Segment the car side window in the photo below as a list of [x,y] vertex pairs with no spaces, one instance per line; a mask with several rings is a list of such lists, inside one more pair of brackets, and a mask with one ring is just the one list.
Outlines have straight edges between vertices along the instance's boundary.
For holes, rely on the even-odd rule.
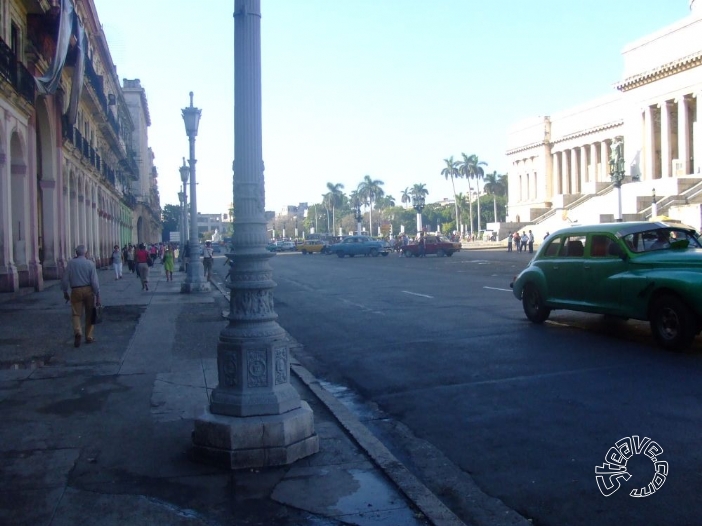
[[561,248],[559,255],[565,257],[583,257],[585,250],[585,244],[586,238],[582,236],[570,236],[564,239],[564,243]]
[[550,240],[545,252],[544,257],[555,257],[559,254],[559,250],[561,247],[563,238],[555,238]]
[[594,258],[599,258],[614,257],[609,255],[609,247],[613,240],[606,235],[600,234],[596,234],[591,236],[590,243],[590,256]]

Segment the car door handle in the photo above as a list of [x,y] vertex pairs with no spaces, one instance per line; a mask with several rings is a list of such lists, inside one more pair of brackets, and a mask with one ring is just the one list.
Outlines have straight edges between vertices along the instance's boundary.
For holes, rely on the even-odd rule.
[[591,269],[591,265],[584,265],[584,269],[588,269],[587,270]]

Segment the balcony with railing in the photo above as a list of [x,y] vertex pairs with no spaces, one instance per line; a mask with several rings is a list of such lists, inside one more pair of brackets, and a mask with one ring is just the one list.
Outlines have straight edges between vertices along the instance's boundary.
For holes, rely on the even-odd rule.
[[0,39],[0,76],[12,85],[19,95],[20,95],[28,102],[33,105],[35,98],[35,82],[33,77],[24,65],[18,61],[12,50],[5,42]]

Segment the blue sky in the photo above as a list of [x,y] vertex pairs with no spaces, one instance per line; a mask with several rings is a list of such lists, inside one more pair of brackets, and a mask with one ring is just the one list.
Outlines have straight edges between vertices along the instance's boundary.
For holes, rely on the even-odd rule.
[[[328,182],[343,184],[348,194],[367,175],[385,182],[384,191],[399,200],[403,189],[419,182],[427,185],[429,202],[452,197],[451,186],[440,173],[446,157],[473,153],[488,164],[485,170],[506,173],[506,132],[511,123],[528,117],[551,114],[612,92],[622,70],[621,50],[628,43],[689,15],[688,0],[262,0],[263,153],[266,169],[266,210],[280,211],[284,206],[319,202]],[[154,152],[162,204],[176,204],[180,182],[178,169],[189,150],[180,110],[188,105],[190,90],[202,114],[196,147],[199,212],[225,213],[232,199],[231,166],[233,155],[233,0],[94,0],[120,78],[139,78],[147,94],[152,123],[148,140]],[[467,192],[467,183],[458,181],[456,192]]]

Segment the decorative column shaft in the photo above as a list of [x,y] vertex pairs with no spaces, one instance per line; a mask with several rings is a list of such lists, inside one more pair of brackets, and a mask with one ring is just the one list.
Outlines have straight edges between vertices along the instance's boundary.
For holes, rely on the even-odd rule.
[[667,178],[671,176],[672,158],[671,124],[671,102],[665,101],[660,104],[661,116],[661,178]]
[[314,416],[308,404],[302,400],[290,382],[289,338],[278,324],[274,308],[272,270],[268,260],[275,255],[265,249],[267,242],[261,128],[260,0],[235,0],[235,155],[233,185],[233,199],[235,214],[232,254],[226,254],[232,261],[230,280],[227,285],[231,289],[229,323],[221,332],[217,351],[218,385],[212,393],[209,408],[196,420],[193,441],[195,451],[207,460],[225,464],[232,468],[262,467],[288,464],[319,451],[319,440],[314,431]]
[[597,148],[596,143],[592,142],[589,146],[590,163],[589,164],[589,176],[588,181],[596,183],[598,181],[597,170],[598,163],[597,162]]
[[562,182],[561,177],[560,152],[556,152],[552,154],[552,165],[553,169],[552,173],[552,177],[554,185],[554,195],[563,194]]
[[685,96],[681,96],[678,100],[678,155],[679,159],[682,163],[683,173],[682,175],[687,175],[691,173],[690,156],[690,136],[689,113],[689,99]]
[[643,174],[645,180],[652,180],[656,178],[655,167],[655,138],[653,116],[653,109],[651,106],[647,106],[644,110],[644,157],[645,164]]
[[575,194],[579,193],[579,174],[578,163],[577,148],[570,149],[571,171],[570,173],[571,177],[571,184],[570,193]]

